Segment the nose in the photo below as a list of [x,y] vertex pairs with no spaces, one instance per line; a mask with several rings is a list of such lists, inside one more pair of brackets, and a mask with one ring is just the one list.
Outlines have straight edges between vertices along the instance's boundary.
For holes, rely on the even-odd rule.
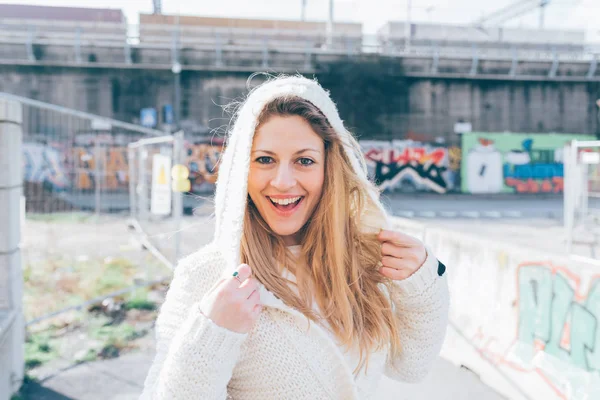
[[280,164],[276,171],[275,175],[270,184],[279,191],[285,192],[291,189],[296,185],[296,181],[293,170],[288,165]]

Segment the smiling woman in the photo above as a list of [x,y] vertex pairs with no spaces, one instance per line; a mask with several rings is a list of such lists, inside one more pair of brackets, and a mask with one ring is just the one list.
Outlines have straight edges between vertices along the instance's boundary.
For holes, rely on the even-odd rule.
[[424,378],[442,345],[448,315],[448,290],[443,267],[419,240],[388,229],[388,218],[375,185],[368,180],[364,160],[356,139],[346,130],[328,93],[315,81],[300,77],[284,77],[268,81],[252,91],[238,112],[221,163],[216,193],[216,224],[214,242],[179,263],[157,323],[157,355],[146,380],[143,398],[162,399],[372,399],[382,376],[413,382]]
[[[320,199],[323,187],[325,167],[325,148],[323,140],[305,119],[299,116],[282,116],[267,108],[260,119],[265,120],[257,129],[251,154],[251,164],[248,179],[248,192],[251,199],[250,207],[255,207],[274,233],[282,237],[287,246],[300,244],[300,231],[312,214]],[[282,107],[275,104],[273,108]]]

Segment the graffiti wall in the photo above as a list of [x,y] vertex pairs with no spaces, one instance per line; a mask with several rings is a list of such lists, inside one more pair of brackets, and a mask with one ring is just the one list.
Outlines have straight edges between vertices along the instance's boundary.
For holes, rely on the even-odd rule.
[[[94,191],[97,184],[105,191],[127,191],[129,183],[129,165],[126,146],[103,146],[98,149],[98,156],[94,155],[94,146],[77,146],[66,149],[58,145],[51,145],[36,143],[23,143],[24,180],[28,182],[37,183],[52,191],[74,190],[83,191]],[[221,149],[220,145],[186,143],[185,164],[189,167],[192,192],[197,193],[213,192],[217,174],[217,162],[220,156]],[[100,171],[96,179],[96,170]]]
[[[55,191],[68,190],[93,191],[98,183],[104,191],[128,191],[129,171],[126,146],[103,146],[99,148],[99,155],[95,158],[93,146],[79,145],[66,149],[59,146],[34,143],[25,143],[23,148],[25,168],[25,181],[42,183],[45,187]],[[429,191],[444,193],[460,188],[460,177],[461,149],[457,147],[447,148],[411,141],[360,141],[367,163],[370,176],[385,190],[410,192],[419,191]],[[218,162],[222,149],[222,144],[214,143],[186,143],[186,157],[184,163],[189,168],[192,193],[208,193],[213,191],[218,171]],[[102,173],[95,179],[96,167]]]
[[461,171],[462,191],[468,193],[558,193],[563,192],[563,149],[566,143],[573,139],[584,140],[595,140],[590,136],[565,134],[531,134],[509,133],[469,133],[462,136],[462,155],[463,159]]
[[446,148],[409,140],[403,141],[361,141],[360,144],[366,160],[370,175],[382,189],[387,190],[407,192],[422,191],[431,191],[441,193],[445,193],[455,188],[460,164],[460,149],[456,148],[451,152]]
[[[450,325],[442,355],[458,365],[465,365],[479,375],[484,382],[498,390],[508,398],[549,400],[553,399],[590,400],[600,398],[600,273],[597,266],[575,261],[557,254],[549,254],[528,247],[512,246],[458,232],[421,226],[420,236],[430,245],[437,257],[447,265],[451,296]],[[418,235],[414,221],[396,220],[396,227]]]

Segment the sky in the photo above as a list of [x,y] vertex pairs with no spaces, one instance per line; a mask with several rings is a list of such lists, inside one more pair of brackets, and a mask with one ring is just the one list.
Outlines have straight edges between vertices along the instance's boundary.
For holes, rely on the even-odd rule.
[[[201,0],[197,1],[183,0],[163,0],[163,13],[242,18],[301,19],[302,0]],[[467,24],[488,13],[517,2],[517,0],[499,0],[487,2],[479,0],[411,0],[411,19],[416,22]],[[585,30],[588,41],[600,43],[600,0],[551,0],[545,11],[545,28],[550,29]],[[365,33],[373,33],[389,20],[406,20],[408,0],[334,0],[334,19],[338,21],[362,22]],[[137,23],[138,12],[152,12],[152,0],[0,0],[0,3],[45,5],[54,6],[79,6],[123,9],[130,23]],[[306,17],[311,20],[326,20],[328,16],[329,0],[307,0]],[[504,26],[539,27],[539,11],[535,10],[516,18]]]

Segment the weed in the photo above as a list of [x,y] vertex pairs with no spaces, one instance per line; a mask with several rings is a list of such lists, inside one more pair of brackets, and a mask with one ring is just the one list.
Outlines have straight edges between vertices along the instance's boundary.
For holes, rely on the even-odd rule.
[[58,356],[52,344],[53,340],[52,333],[44,332],[35,334],[29,336],[25,343],[25,366],[28,371],[54,359]]

